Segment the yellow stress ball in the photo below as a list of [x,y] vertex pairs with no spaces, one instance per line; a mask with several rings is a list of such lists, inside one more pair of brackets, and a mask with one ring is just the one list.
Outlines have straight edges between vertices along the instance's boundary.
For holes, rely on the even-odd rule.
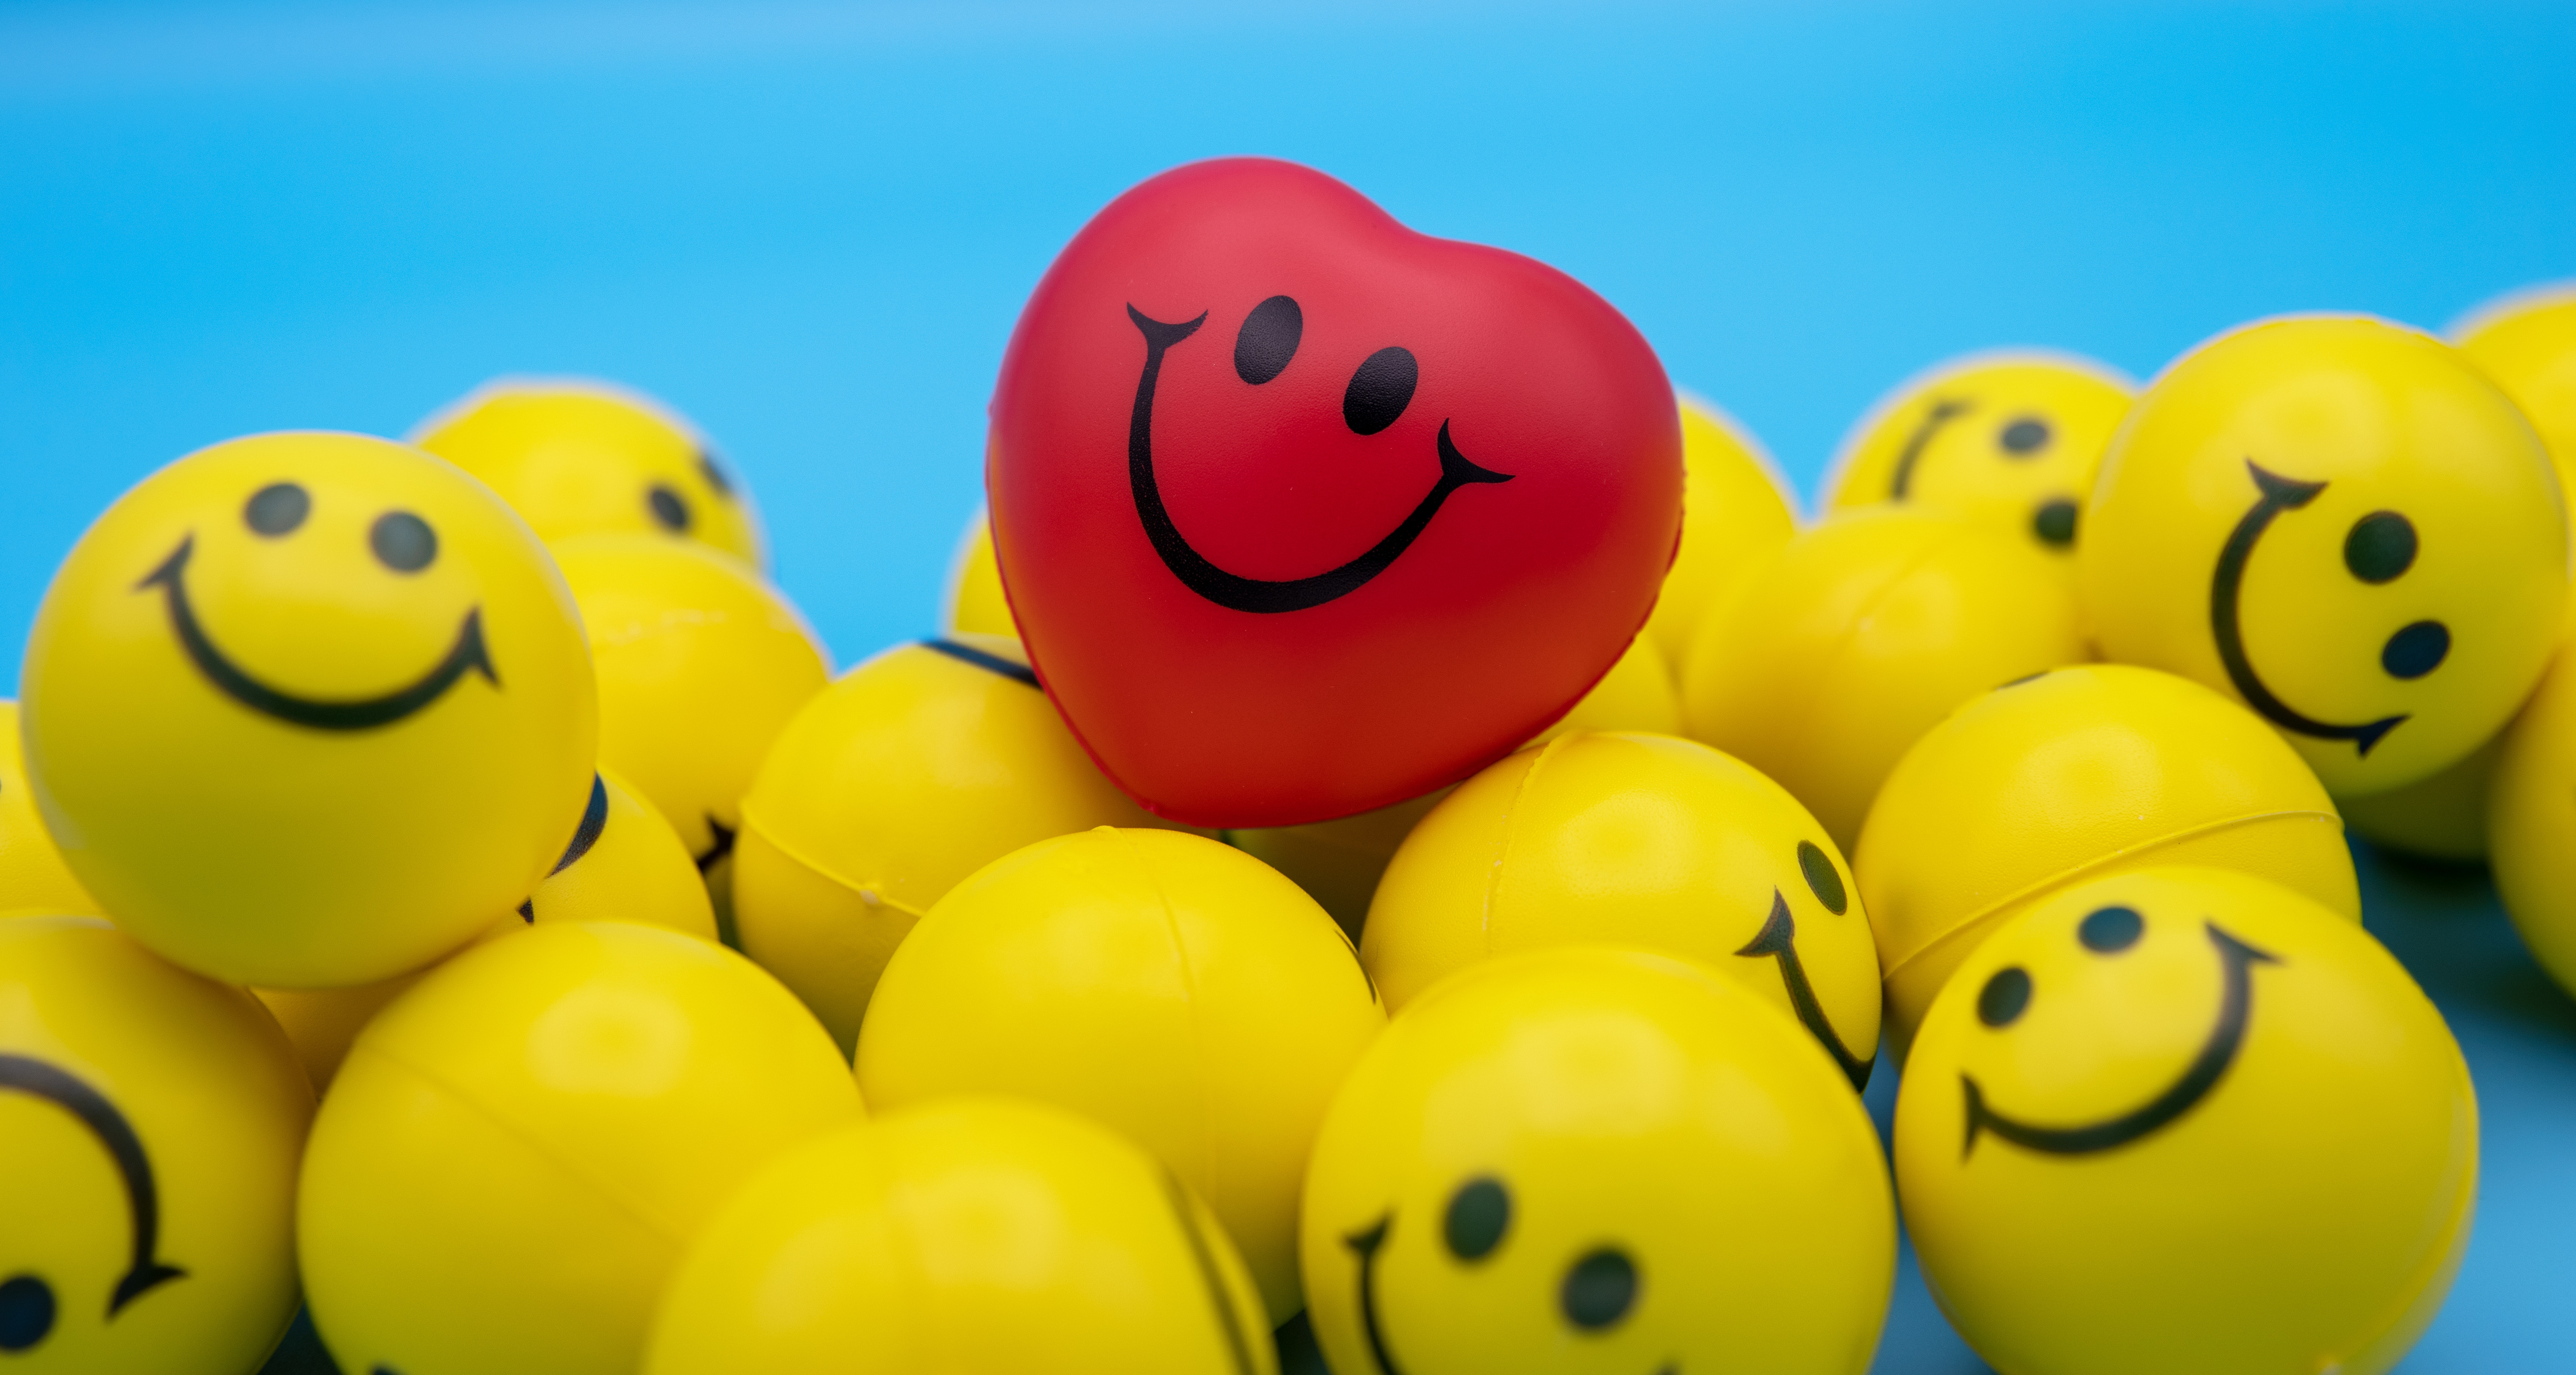
[[2467,1240],[2477,1167],[2477,1115],[2468,1070],[2442,1018],[2390,955],[2345,916],[2270,882],[2230,871],[2146,868],[2054,894],[1986,941],[1933,1006],[1907,1064],[1896,1107],[1893,1155],[1905,1221],[1929,1286],[1958,1330],[1992,1366],[2016,1375],[2313,1372],[2377,1375],[2395,1365],[2439,1309]]
[[1290,827],[1233,829],[1223,833],[1224,840],[1281,872],[1322,905],[1353,941],[1360,940],[1371,901],[1389,863],[1412,828],[1450,791],[1442,789],[1418,798],[1348,817]]
[[596,536],[557,545],[557,556],[582,614],[598,676],[601,760],[633,785],[671,823],[704,873],[721,922],[729,913],[729,860],[740,825],[740,801],[777,732],[830,679],[826,654],[797,610],[780,592],[739,564],[693,545],[628,536]]
[[2539,962],[2563,987],[2576,988],[2576,658],[2564,649],[2501,742],[2486,804],[2492,872],[2503,905]]
[[2361,907],[2352,863],[2334,807],[2300,757],[2251,714],[2209,689],[2172,675],[2129,666],[2095,665],[2060,670],[1990,692],[1964,706],[1919,741],[1888,778],[1853,859],[1860,892],[1877,940],[1892,1047],[1900,1057],[1926,1007],[1970,951],[2010,917],[2063,887],[2108,872],[2152,864],[2200,864],[2240,870],[2283,883],[2358,923]]
[[2458,347],[2509,395],[2532,424],[2555,461],[2563,493],[2576,489],[2576,283],[2560,283],[2528,291],[2513,293],[2472,313],[2452,331]]
[[284,1037],[247,994],[168,965],[97,918],[32,915],[0,923],[0,1178],[0,1365],[13,1372],[148,1375],[179,1370],[248,1374],[265,1360],[296,1312],[297,1286],[292,1210],[298,1161],[314,1098]]
[[880,1111],[958,1093],[1015,1093],[1087,1114],[1133,1139],[1167,1163],[1213,1211],[1244,1256],[1273,1325],[1299,1310],[1295,1244],[1299,1188],[1312,1135],[1344,1073],[1382,1026],[1384,1017],[1347,941],[1327,915],[1288,880],[1240,851],[1186,832],[1105,827],[1036,843],[997,860],[956,886],[927,913],[885,968],[856,1047],[856,1079]]
[[[666,821],[604,771],[594,782],[590,803],[574,836],[548,876],[514,912],[495,918],[478,939],[487,942],[530,925],[574,921],[620,921],[663,927],[711,941],[718,939],[712,908],[693,862]],[[369,984],[322,990],[252,989],[287,1033],[317,1091],[326,1088],[359,1032],[373,1015],[423,976],[416,972]]]
[[100,909],[69,869],[46,829],[26,780],[21,757],[18,707],[16,702],[0,698],[0,917],[16,912],[97,913]]
[[36,616],[23,674],[25,763],[47,825],[72,869],[120,928],[171,960],[232,983],[328,988],[377,980],[436,960],[528,895],[575,829],[591,785],[597,737],[592,674],[571,599],[542,546],[490,492],[449,465],[391,441],[333,433],[275,433],[226,442],[176,461],[122,496],[85,534],[58,571]]
[[1874,405],[1845,440],[1827,484],[1829,511],[1888,502],[1950,512],[2054,554],[2072,554],[2082,504],[2105,446],[2132,404],[2135,385],[2106,366],[2078,356],[2041,350],[2006,350],[1959,357],[1907,381]]
[[1857,1375],[1869,1366],[1889,1300],[1895,1249],[1894,1212],[1876,1133],[1838,1070],[1796,1024],[1701,965],[1634,951],[1594,948],[1523,953],[1485,963],[1435,987],[1394,1019],[1334,1100],[1308,1171],[1299,1250],[1315,1336],[1337,1375],[1470,1375],[1506,1371],[1597,1372],[1606,1375],[1731,1371]]
[[462,467],[492,487],[549,542],[589,534],[628,533],[693,540],[765,570],[767,557],[761,522],[751,497],[688,421],[648,396],[609,384],[575,379],[506,378],[484,385],[417,426],[410,441]]
[[1683,708],[1687,733],[1742,759],[1783,785],[1813,812],[1837,845],[1849,849],[1880,783],[1909,745],[1959,703],[2000,683],[2085,658],[2074,597],[2043,553],[1950,516],[1884,507],[1836,516],[1799,535],[1701,630],[1684,677]]
[[1012,639],[964,634],[945,640],[895,647],[852,669],[805,705],[779,734],[742,802],[734,881],[735,922],[742,948],[804,998],[846,1051],[853,1046],[876,983],[895,947],[927,910],[957,882],[993,860],[1036,841],[1104,825],[1147,827],[1159,824],[1103,777],[1066,728]]
[[987,511],[976,512],[954,556],[941,616],[944,635],[973,634],[1018,637],[1018,630],[1002,586]]
[[2347,829],[2382,847],[2424,858],[2467,864],[2481,863],[2488,855],[2486,802],[2502,738],[2498,735],[2455,764],[2412,784],[2337,802]]
[[2088,508],[2080,562],[2083,596],[2107,658],[2169,669],[2230,693],[2286,735],[2337,797],[2369,795],[2419,781],[2461,760],[2503,727],[2544,667],[2568,591],[2570,536],[2551,460],[2512,401],[2461,354],[2431,337],[2372,318],[2318,315],[2256,323],[2197,347],[2156,379],[2106,457]]
[[340,1070],[312,1131],[297,1203],[297,1236],[308,1302],[321,1337],[344,1369],[424,1374],[629,1372],[640,1359],[654,1304],[677,1259],[733,1190],[791,1145],[861,1118],[860,1100],[831,1041],[790,993],[740,955],[703,940],[632,924],[545,924],[472,949],[433,972],[368,1023]]
[[1685,474],[1682,539],[1641,639],[1651,640],[1669,672],[1679,674],[1701,622],[1748,574],[1788,541],[1797,528],[1793,506],[1768,452],[1728,414],[1708,402],[1686,397],[1679,402]]
[[1780,786],[1737,760],[1697,742],[1645,734],[1581,734],[1519,752],[1465,781],[1412,830],[1381,881],[1362,936],[1361,957],[1392,1013],[1443,977],[1497,954],[1588,943],[1630,946],[1701,960],[1805,1026],[1857,1088],[1867,1081],[1878,1043],[1880,989],[1871,932],[1839,853],[1810,813]]
[[827,1135],[785,1156],[746,1185],[704,1230],[666,1290],[643,1369],[646,1375],[706,1375],[753,1370],[781,1375],[1021,1375],[1043,1371],[1136,1375],[1274,1375],[1277,1361],[1259,1297],[1223,1230],[1171,1171],[1122,1137],[1080,1116],[1026,1100],[965,1097],[914,1107]]

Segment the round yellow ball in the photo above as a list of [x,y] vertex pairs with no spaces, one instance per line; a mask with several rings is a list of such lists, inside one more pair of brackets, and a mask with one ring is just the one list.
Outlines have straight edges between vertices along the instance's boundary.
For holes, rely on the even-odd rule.
[[1796,528],[1795,507],[1768,451],[1730,415],[1711,403],[1687,396],[1679,400],[1684,469],[1682,538],[1641,638],[1651,640],[1670,671],[1677,674],[1703,621],[1748,575],[1789,540]]
[[17,702],[0,698],[0,916],[23,912],[97,914],[101,909],[73,875],[46,828],[24,773]]
[[2500,742],[2485,807],[2490,839],[2490,863],[2500,899],[2523,939],[2545,970],[2564,987],[2576,989],[2576,659],[2563,651]]
[[971,521],[954,555],[940,618],[944,635],[975,634],[1018,638],[1019,633],[1001,582],[988,513],[979,511]]

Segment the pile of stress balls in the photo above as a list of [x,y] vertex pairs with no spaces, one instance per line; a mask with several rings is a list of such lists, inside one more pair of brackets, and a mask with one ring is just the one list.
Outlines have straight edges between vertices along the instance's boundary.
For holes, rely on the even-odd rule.
[[[179,458],[113,503],[62,561],[36,618],[0,753],[0,1364],[16,1370],[251,1373],[291,1331],[352,1375],[1115,1371],[1130,1375],[1634,1373],[1863,1372],[1876,1355],[1904,1224],[1942,1311],[2004,1373],[2386,1371],[2439,1310],[2470,1233],[2479,1149],[2473,1084],[2437,1010],[2363,926],[2347,830],[2416,855],[2486,863],[2540,963],[2576,987],[2576,667],[2550,668],[2570,624],[2567,465],[2576,463],[2576,294],[2534,293],[2478,313],[2448,339],[2367,316],[2282,317],[2224,331],[2140,385],[2082,357],[2027,349],[1966,356],[1905,382],[1855,425],[1806,520],[1751,437],[1711,405],[1679,398],[1679,545],[1643,551],[1662,592],[1578,701],[1519,724],[1518,746],[1395,804],[1292,824],[1186,825],[1108,773],[1013,609],[1075,604],[979,515],[959,551],[938,633],[840,670],[775,584],[753,493],[687,420],[645,396],[592,382],[502,379],[391,439],[311,431],[239,437]],[[1330,342],[1321,310],[1280,295],[1202,317],[1249,386]],[[1363,436],[1436,385],[1437,339],[1318,385]],[[1439,416],[1436,535],[1518,483],[1464,415]],[[1122,383],[1188,333],[1132,306]],[[1103,403],[1112,484],[1130,474],[1125,394]],[[1882,1144],[1859,1093],[1901,1071],[1892,1139]],[[1330,709],[1367,717],[1366,694],[1321,681]],[[1306,509],[1254,493],[1233,518]]]

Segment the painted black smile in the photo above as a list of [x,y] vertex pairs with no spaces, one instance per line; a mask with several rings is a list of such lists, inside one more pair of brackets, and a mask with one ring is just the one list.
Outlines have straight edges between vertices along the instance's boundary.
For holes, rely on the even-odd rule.
[[[1358,1260],[1357,1295],[1363,1332],[1372,1356],[1383,1375],[1404,1375],[1386,1346],[1376,1303],[1374,1280],[1376,1259],[1388,1236],[1392,1222],[1391,1211],[1368,1227],[1345,1236],[1344,1244],[1354,1252]],[[1667,1362],[1656,1375],[1677,1375],[1678,1362]]]
[[2160,1095],[2133,1111],[2101,1122],[2073,1127],[2045,1127],[2021,1122],[1990,1109],[1977,1082],[1963,1071],[1961,1078],[1967,1104],[1963,1160],[1973,1151],[1981,1133],[1987,1132],[2032,1151],[2060,1155],[2081,1155],[2110,1150],[2135,1142],[2176,1121],[2200,1102],[2222,1079],[2239,1051],[2250,1020],[2252,997],[2251,968],[2258,963],[2279,963],[2279,958],[2248,945],[2208,921],[2204,928],[2220,956],[2225,982],[2219,1017],[2203,1047],[2184,1073]]
[[1874,1067],[1874,1051],[1868,1060],[1855,1057],[1845,1049],[1817,999],[1795,948],[1795,924],[1784,897],[1775,887],[1773,902],[1767,920],[1753,940],[1734,954],[1749,958],[1775,958],[1798,1020],[1826,1047],[1857,1090],[1865,1088]]
[[1890,483],[1890,500],[1902,502],[1909,496],[1911,482],[1922,455],[1938,432],[1950,422],[1973,409],[1973,402],[1963,399],[1943,398],[1936,401],[1908,438],[1898,456]]
[[1405,520],[1365,552],[1341,566],[1304,578],[1280,581],[1247,578],[1222,569],[1198,553],[1176,527],[1160,495],[1152,458],[1151,425],[1156,385],[1165,352],[1195,334],[1207,319],[1207,313],[1181,323],[1155,321],[1129,305],[1127,313],[1145,339],[1146,351],[1131,418],[1129,465],[1133,501],[1148,537],[1164,563],[1191,591],[1223,607],[1251,613],[1281,613],[1309,609],[1349,594],[1382,573],[1416,540],[1452,493],[1468,484],[1508,482],[1512,476],[1481,468],[1464,457],[1450,438],[1449,422],[1444,420],[1436,438],[1441,477]]
[[189,601],[183,577],[194,547],[192,534],[155,570],[135,586],[138,591],[158,586],[163,590],[172,628],[189,658],[218,689],[242,705],[279,720],[316,729],[352,731],[391,725],[429,706],[470,671],[480,672],[496,689],[499,685],[483,640],[478,609],[467,611],[455,642],[442,661],[412,685],[381,697],[351,701],[314,700],[283,692],[262,683],[230,661],[208,638]]
[[105,1312],[111,1320],[128,1303],[164,1282],[185,1277],[186,1270],[156,1260],[158,1217],[157,1193],[150,1163],[136,1132],[116,1106],[89,1084],[49,1062],[15,1054],[0,1054],[0,1091],[14,1091],[50,1101],[72,1115],[103,1145],[117,1169],[130,1205],[130,1264],[113,1289]]
[[2389,732],[2409,718],[2404,713],[2363,724],[2335,724],[2318,721],[2295,710],[2272,693],[2256,673],[2244,649],[2239,607],[2244,570],[2260,537],[2280,512],[2304,508],[2326,489],[2327,483],[2298,481],[2271,473],[2249,460],[2246,465],[2261,496],[2233,530],[2218,559],[2211,586],[2211,624],[2219,655],[2234,687],[2258,713],[2283,729],[2323,740],[2352,740],[2363,757]]

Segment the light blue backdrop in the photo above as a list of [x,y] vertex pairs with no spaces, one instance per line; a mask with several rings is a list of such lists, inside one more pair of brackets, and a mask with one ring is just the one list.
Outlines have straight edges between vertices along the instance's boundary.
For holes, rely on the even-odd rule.
[[[1063,239],[1121,187],[1179,160],[1239,151],[1300,158],[1347,179],[1422,230],[1508,245],[1573,271],[1633,316],[1679,381],[1736,411],[1809,492],[1841,430],[1882,388],[1949,352],[2011,342],[2071,347],[2143,376],[2196,340],[2252,315],[2358,308],[2436,327],[2494,291],[2576,271],[2576,7],[2300,4],[1479,6],[1374,1],[1344,4],[504,5],[346,4],[310,8],[12,4],[0,9],[0,692],[48,572],[98,508],[157,465],[201,444],[262,428],[323,426],[391,433],[497,371],[602,373],[666,396],[713,432],[767,505],[781,577],[844,662],[931,627],[943,565],[977,499],[983,402],[1017,305]],[[2576,1360],[2576,1011],[2532,972],[2476,876],[2385,876],[2372,869],[2373,920],[2445,1000],[2470,1047],[2489,1113],[2488,1198],[2460,1293],[2409,1371],[2524,1369]],[[1901,1289],[1884,1370],[1973,1369],[1912,1280]]]

